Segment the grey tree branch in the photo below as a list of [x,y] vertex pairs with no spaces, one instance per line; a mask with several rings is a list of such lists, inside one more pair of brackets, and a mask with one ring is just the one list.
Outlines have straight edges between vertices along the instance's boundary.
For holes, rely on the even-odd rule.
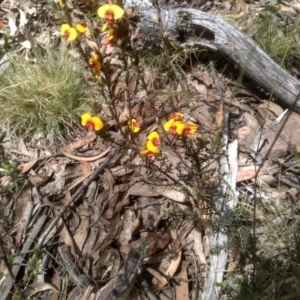
[[[211,49],[218,52],[233,63],[260,87],[270,94],[272,91],[279,105],[292,110],[300,114],[300,100],[293,106],[300,88],[300,82],[275,62],[263,51],[258,47],[252,39],[219,17],[208,13],[193,9],[174,8],[166,6],[161,6],[161,19],[163,23],[165,31],[171,39],[179,41],[181,29],[194,31],[193,37],[186,36],[182,43],[189,45],[197,45]],[[139,36],[140,44],[144,44],[145,48],[160,46],[159,29],[156,21],[156,11],[148,0],[127,0],[125,4],[129,7],[135,5],[141,16]],[[181,16],[184,12],[184,18]]]

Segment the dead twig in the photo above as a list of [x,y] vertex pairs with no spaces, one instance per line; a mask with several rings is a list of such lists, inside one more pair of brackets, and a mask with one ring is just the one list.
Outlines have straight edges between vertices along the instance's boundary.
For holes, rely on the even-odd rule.
[[20,297],[23,298],[23,293],[19,285],[16,280],[16,278],[11,267],[11,265],[8,260],[3,246],[3,241],[1,236],[0,241],[0,250],[2,258],[10,277],[11,281],[14,285]]

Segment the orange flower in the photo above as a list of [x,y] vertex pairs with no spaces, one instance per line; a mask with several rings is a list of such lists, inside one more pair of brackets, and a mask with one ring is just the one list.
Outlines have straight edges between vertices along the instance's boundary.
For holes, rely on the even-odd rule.
[[100,61],[100,57],[98,55],[95,55],[91,56],[89,60],[89,64],[90,68],[94,70],[94,75],[96,79],[98,79],[100,75],[101,65]]
[[72,28],[69,24],[62,24],[61,29],[61,35],[66,37],[68,41],[73,41],[77,38],[77,34],[76,29]]
[[134,133],[136,133],[140,131],[140,127],[138,123],[137,124],[136,119],[131,119],[130,121],[129,119],[127,123],[129,127]]
[[81,117],[81,124],[82,126],[86,126],[89,130],[93,130],[98,131],[102,129],[104,125],[103,121],[98,117],[93,117],[88,113],[84,113]]
[[110,23],[110,22],[114,22],[114,20],[120,19],[124,14],[124,10],[120,7],[118,5],[110,4],[106,4],[100,7],[99,8],[97,12],[99,17],[101,18],[105,18],[106,21]]
[[87,24],[83,22],[79,22],[81,23],[77,23],[76,26],[77,31],[83,34],[85,34],[87,31]]
[[160,144],[160,138],[159,134],[155,131],[153,131],[153,132],[149,134],[147,138],[146,149],[142,150],[140,153],[141,156],[148,156],[159,155],[160,153],[160,149],[159,151],[158,147]]

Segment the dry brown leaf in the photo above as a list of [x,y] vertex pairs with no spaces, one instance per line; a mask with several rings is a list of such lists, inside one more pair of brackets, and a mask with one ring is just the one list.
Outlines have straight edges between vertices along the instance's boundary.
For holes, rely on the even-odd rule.
[[70,158],[75,160],[84,161],[95,161],[103,157],[104,156],[110,151],[111,147],[111,146],[103,152],[96,156],[90,157],[86,157],[76,156],[64,151],[61,151],[61,153]]
[[82,256],[85,257],[89,257],[89,256],[92,252],[92,250],[94,246],[96,241],[98,241],[99,228],[95,227],[97,226],[93,226],[89,228],[89,232],[88,237],[82,251]]
[[246,111],[243,115],[243,120],[246,125],[243,126],[238,129],[238,136],[239,144],[242,145],[248,149],[250,148],[261,126],[256,118]]
[[147,271],[155,277],[158,281],[159,282],[163,282],[165,279],[159,272],[153,269],[148,267],[149,268],[146,268]]
[[49,300],[58,300],[60,297],[60,293],[62,281],[61,275],[57,269],[54,269],[54,276],[53,274],[51,282],[57,289],[58,287],[58,291],[53,290],[52,294]]
[[130,187],[129,191],[128,191],[130,195],[139,196],[153,197],[160,196],[164,196],[171,200],[175,201],[180,203],[189,202],[188,196],[185,194],[181,192],[177,191],[173,188],[162,186],[154,186],[146,184],[140,183],[136,183]]
[[[68,230],[62,218],[58,221],[57,227],[56,225],[59,235],[61,238],[63,242],[63,243],[70,247],[70,250],[73,256],[76,257],[77,255],[76,250],[75,248],[73,239]],[[55,214],[56,216],[57,214],[54,210]]]
[[188,277],[186,267],[181,270],[181,271],[178,275],[178,276],[180,280],[178,284],[176,286],[175,284],[175,289],[176,299],[179,300],[188,300],[190,299],[189,296]]
[[222,128],[223,124],[224,112],[224,105],[223,101],[220,101],[219,104],[218,109],[215,116],[214,124],[214,128],[217,130],[221,128]]
[[32,158],[37,158],[38,156],[38,152],[35,148],[35,150],[27,150],[27,148],[25,144],[23,139],[20,139],[19,141],[18,148],[18,152],[24,155],[25,156]]
[[92,169],[89,163],[85,161],[79,160],[81,161],[79,161],[82,166],[84,173],[85,176],[89,175],[91,173]]
[[236,1],[239,5],[243,13],[242,15],[246,15],[248,12],[248,6],[245,2],[244,0],[236,0]]
[[59,153],[67,152],[71,152],[95,140],[97,136],[94,134],[93,134],[86,136],[86,137],[72,143],[58,150]]
[[258,168],[258,167],[253,165],[251,166],[240,167],[238,171],[236,182],[243,182],[241,181],[249,180],[255,178],[256,174],[259,176],[263,175],[267,175],[269,173],[265,170],[261,169],[258,174],[257,173]]
[[192,233],[194,244],[193,242],[194,251],[198,258],[200,264],[207,264],[206,257],[204,253],[203,239],[203,235],[202,232],[199,231],[198,228],[194,228],[191,232],[191,235]]
[[194,222],[196,221],[190,220],[192,221],[187,221],[181,228],[181,230],[177,237],[176,238],[175,242],[173,246],[173,249],[176,251],[181,248],[184,243],[184,240],[185,238],[194,227],[196,223]]
[[207,86],[204,84],[200,84],[196,82],[192,82],[193,85],[197,92],[201,95],[206,96],[207,94]]
[[95,295],[92,291],[94,290],[94,287],[93,286],[89,286],[85,291],[83,295],[81,296],[81,300],[95,300],[96,296]]
[[48,283],[44,282],[35,282],[26,287],[26,288],[23,293],[25,299],[29,299],[31,297],[35,294],[39,292],[45,291],[50,289],[54,291],[59,292],[55,287]]
[[15,213],[16,217],[17,227],[16,244],[20,244],[21,241],[26,232],[29,222],[30,222],[33,208],[33,204],[31,192],[31,188],[27,186],[20,194],[17,198],[16,201]]
[[147,243],[148,247],[147,251],[145,253],[144,257],[147,257],[152,255],[166,248],[170,242],[171,236],[169,232],[165,232],[161,233],[157,233],[159,234],[153,233],[149,234],[147,237],[143,237],[138,240],[135,241],[130,243],[131,244],[121,246],[120,251],[126,254],[127,254],[131,251],[130,250],[134,248],[139,244],[143,242]]
[[128,86],[129,97],[133,97],[132,96],[136,89],[137,83],[137,76],[135,75],[131,77],[129,81]]
[[[111,198],[109,202],[109,206],[110,208],[105,212],[104,217],[107,219],[111,219],[114,215],[115,213],[120,212],[123,208],[125,206],[129,204],[130,203],[127,190],[128,190],[128,188],[119,192],[115,192],[115,196]],[[112,204],[115,203],[117,204]]]
[[77,245],[79,251],[81,252],[85,243],[87,239],[89,230],[89,226],[90,222],[88,217],[85,217],[81,216],[81,220],[80,225],[77,229],[77,230],[73,236],[74,243]]
[[26,163],[21,165],[22,169],[21,174],[24,174],[30,170],[36,163],[39,159],[37,158],[35,159],[34,159]]
[[114,177],[122,177],[126,175],[132,174],[138,167],[139,166],[133,165],[126,165],[124,166],[118,166],[114,168],[110,169]]
[[153,291],[156,292],[162,290],[167,284],[169,279],[173,277],[177,270],[181,260],[182,251],[179,251],[172,260],[170,265],[165,273],[165,277],[156,284],[153,287]]
[[0,19],[0,28],[1,30],[4,26],[4,24],[3,20]]
[[282,5],[279,5],[279,9],[284,12],[292,13],[293,14],[297,14],[297,13],[294,8]]
[[132,239],[132,225],[133,213],[131,209],[127,209],[125,212],[124,216],[122,229],[121,229],[118,240],[121,245],[128,245],[129,241]]
[[119,214],[115,214],[114,217],[111,222],[109,231],[103,240],[99,242],[94,246],[93,251],[94,252],[98,251],[98,250],[107,248],[108,245],[110,245],[121,228],[122,222],[121,218]]
[[87,30],[85,34],[86,40],[85,40],[87,45],[93,50],[97,52],[99,51],[99,47],[97,43],[94,41],[93,41],[89,30],[87,26],[86,28]]
[[192,76],[200,81],[201,81],[208,87],[212,85],[213,84],[213,80],[211,76],[210,76],[208,72],[204,71],[196,70],[197,71],[193,72]]

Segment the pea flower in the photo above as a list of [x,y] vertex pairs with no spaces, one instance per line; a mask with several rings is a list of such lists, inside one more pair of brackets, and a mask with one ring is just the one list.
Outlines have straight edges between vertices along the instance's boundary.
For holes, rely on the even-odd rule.
[[79,22],[81,23],[77,23],[76,26],[77,31],[83,34],[85,34],[87,31],[87,24],[83,22]]
[[169,132],[173,134],[176,134],[176,126],[175,121],[174,119],[170,119],[170,120],[166,122],[163,126],[164,130],[167,132]]
[[160,149],[159,151],[158,147],[160,144],[160,138],[159,134],[155,131],[153,131],[153,132],[149,134],[147,138],[146,149],[142,150],[140,153],[141,156],[148,156],[159,155],[160,153]]
[[135,133],[139,132],[140,130],[139,122],[138,124],[136,120],[137,119],[130,119],[132,120],[128,120],[127,124],[131,130]]
[[88,113],[84,113],[81,117],[81,125],[84,126],[85,126],[90,130],[98,131],[102,129],[104,125],[103,121],[98,117],[93,117]]
[[94,70],[94,75],[96,79],[98,79],[100,75],[100,71],[101,67],[100,58],[98,55],[95,55],[91,56],[89,60],[89,64],[90,68]]
[[77,37],[77,33],[75,28],[73,28],[68,24],[62,24],[61,29],[61,35],[67,38],[68,41],[74,41]]
[[173,134],[176,134],[181,136],[184,135],[186,136],[194,133],[197,131],[198,127],[195,123],[191,122],[187,122],[185,123],[181,121],[177,121],[174,119],[170,119],[170,120],[166,122],[163,126],[164,130]]
[[124,14],[124,10],[120,7],[118,5],[110,4],[106,4],[100,7],[99,8],[97,12],[99,17],[102,18],[106,18],[104,19],[108,22],[113,22],[113,21],[121,18]]

